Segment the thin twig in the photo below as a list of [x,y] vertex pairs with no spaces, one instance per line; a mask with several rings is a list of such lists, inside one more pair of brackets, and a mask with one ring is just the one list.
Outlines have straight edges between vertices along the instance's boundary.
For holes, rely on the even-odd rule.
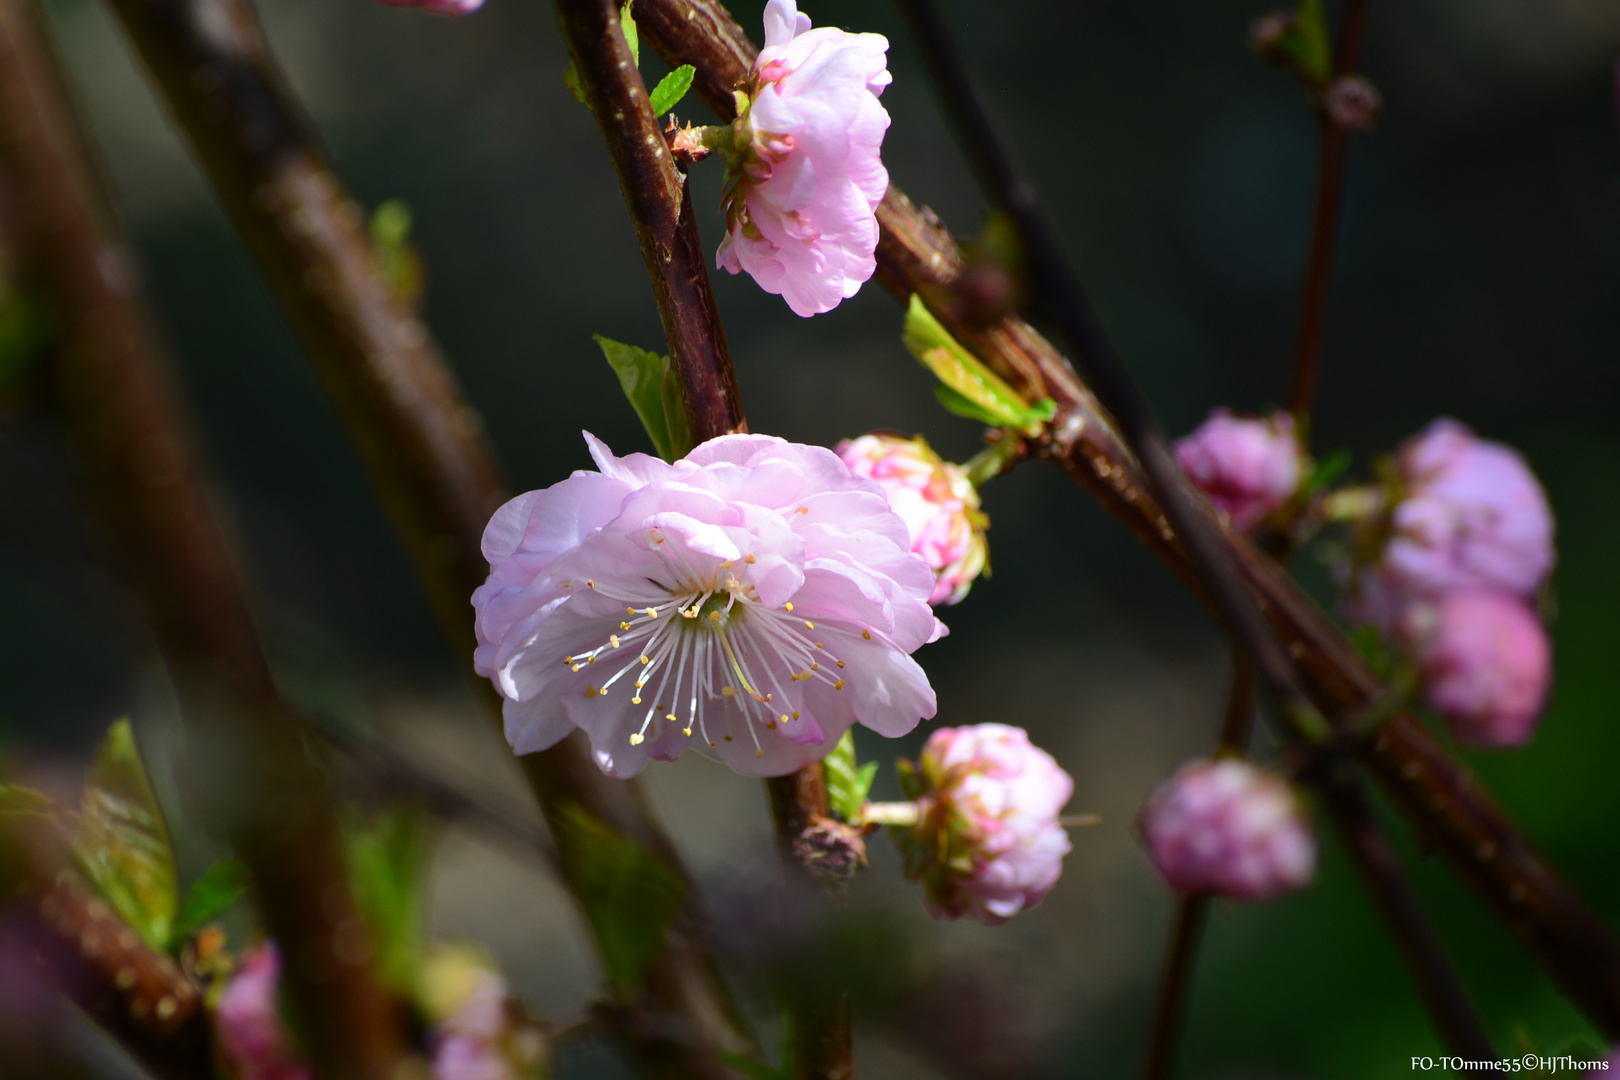
[[[1452,759],[1420,722],[1399,714],[1363,752],[1368,766],[1430,845],[1442,853],[1511,929],[1566,994],[1611,1038],[1620,1038],[1620,942],[1480,785],[1470,769]],[[1052,397],[1059,409],[1038,455],[1059,465],[1201,597],[1201,587],[1184,551],[1147,488],[1138,464],[1124,446],[1110,419],[1058,350],[1018,317],[1007,317],[987,327],[962,322],[953,312],[953,287],[964,266],[960,248],[939,220],[891,185],[879,210],[878,278],[903,301],[917,293],[956,337],[1028,398]],[[1385,698],[1386,689],[1340,631],[1279,567],[1241,535],[1224,529],[1222,537],[1248,588],[1285,639],[1314,700],[1329,714],[1355,712]],[[697,68],[696,93],[724,121],[735,115],[730,90],[744,77],[757,50],[718,0],[638,0],[637,15],[643,38],[671,65],[691,63]]]
[[[393,297],[367,238],[362,213],[331,169],[264,41],[255,12],[248,0],[108,0],[235,223],[261,265],[355,440],[382,501],[402,534],[451,645],[468,666],[475,643],[468,597],[488,574],[479,543],[490,514],[506,497],[503,481],[477,415],[467,406],[424,326]],[[705,1047],[749,1044],[703,941],[703,918],[695,890],[688,890],[688,901],[672,924],[640,996],[619,1011],[677,1044]],[[678,853],[653,813],[640,781],[609,780],[600,773],[576,737],[519,761],[549,821],[574,805],[658,856],[685,878]],[[499,701],[486,683],[479,691],[498,727]]]
[[[1290,401],[1291,411],[1302,420],[1308,418],[1314,405],[1319,379],[1320,358],[1335,245],[1341,213],[1349,131],[1323,111],[1320,119],[1318,180],[1310,252],[1305,282]],[[1365,31],[1367,0],[1347,0],[1335,66],[1335,77],[1354,75]]]
[[[674,370],[680,380],[693,438],[699,441],[747,429],[728,350],[708,280],[707,267],[686,181],[670,154],[620,26],[615,0],[556,0],[578,76],[597,119],[634,224],[662,318]],[[796,1054],[792,1067],[797,1080],[828,1080],[853,1075],[852,1048],[847,1001],[807,1001],[796,998],[788,1004],[793,1013]],[[828,815],[827,795],[819,763],[767,780],[778,847],[791,886],[810,885],[810,877],[793,846],[813,822]]]
[[171,364],[142,302],[130,253],[113,230],[38,12],[22,0],[0,0],[0,117],[6,154],[36,236],[41,279],[61,314],[61,342],[55,361],[63,408],[76,431],[82,459],[125,569],[141,593],[176,687],[188,729],[188,792],[224,825],[253,871],[270,930],[298,963],[287,966],[290,995],[317,1064],[335,1075],[380,1080],[391,1077],[406,1048],[396,1005],[377,983],[365,955],[367,931],[353,907],[336,819],[323,779],[304,756],[290,709],[279,695],[256,638],[229,537],[217,514],[188,419],[173,387]]

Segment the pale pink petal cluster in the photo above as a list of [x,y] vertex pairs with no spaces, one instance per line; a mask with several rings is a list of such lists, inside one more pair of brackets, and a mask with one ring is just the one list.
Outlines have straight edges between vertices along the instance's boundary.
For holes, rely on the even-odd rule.
[[281,960],[275,943],[267,942],[254,949],[228,983],[220,997],[213,1016],[221,1054],[237,1080],[310,1080],[312,1073],[295,1048],[290,1033],[281,1018],[277,1007]]
[[782,295],[796,315],[808,316],[829,310],[854,294],[874,272],[878,229],[875,212],[889,185],[879,151],[890,120],[877,98],[892,79],[886,67],[887,39],[877,34],[853,34],[831,27],[812,29],[809,17],[797,11],[795,0],[769,0],[764,13],[765,39],[747,87],[748,103],[739,116],[726,198],[728,232],[718,249],[718,266],[733,273],[747,271],[767,292]]
[[1191,480],[1240,532],[1250,530],[1283,507],[1297,493],[1302,477],[1303,455],[1291,415],[1280,411],[1269,417],[1238,417],[1223,409],[1216,409],[1198,429],[1175,444],[1176,460]]
[[1426,704],[1447,720],[1460,742],[1497,747],[1525,745],[1534,733],[1545,702],[1551,678],[1551,647],[1543,624],[1522,600],[1495,590],[1462,589],[1433,602],[1420,601],[1408,609],[1400,629],[1418,661]]
[[982,724],[968,727],[940,729],[930,737],[917,764],[903,769],[903,783],[918,806],[918,824],[897,832],[906,861],[906,875],[922,884],[925,905],[934,916],[952,919],[967,917],[994,926],[1039,903],[1057,883],[1070,843],[1058,816],[1073,793],[1073,781],[1050,755],[1031,744],[1024,729],[998,724]]
[[942,460],[921,436],[912,439],[883,435],[867,435],[838,444],[837,453],[854,472],[881,485],[893,510],[904,520],[910,532],[911,550],[923,557],[935,574],[936,585],[928,601],[936,605],[957,603],[966,596],[973,582],[986,569],[988,553],[985,531],[989,520],[980,512],[978,492],[959,466]]
[[1316,853],[1314,840],[1291,786],[1242,759],[1220,759],[1189,762],[1154,790],[1138,822],[1154,866],[1173,889],[1252,901],[1267,901],[1305,886],[1313,877]]
[[729,435],[710,440],[672,464],[641,453],[621,458],[587,434],[599,471],[582,471],[551,487],[519,496],[495,513],[483,538],[491,576],[475,593],[478,673],[490,678],[504,699],[506,736],[518,754],[544,750],[578,727],[589,736],[598,766],[611,777],[633,776],[651,759],[672,760],[690,746],[749,775],[782,775],[824,756],[856,721],[886,736],[901,736],[935,711],[935,693],[910,653],[946,632],[927,603],[936,583],[927,564],[910,550],[910,533],[877,484],[853,473],[832,451],[760,435]]
[[544,1056],[544,1043],[540,1031],[517,1016],[510,1002],[510,993],[505,979],[493,970],[478,969],[452,1013],[435,1026],[431,1034],[434,1080],[527,1080],[538,1075]]
[[1376,563],[1357,574],[1351,613],[1392,633],[1408,605],[1417,600],[1433,600],[1459,588],[1485,587],[1528,600],[1544,585],[1554,563],[1552,516],[1544,492],[1522,457],[1509,447],[1480,438],[1456,420],[1439,419],[1400,449],[1398,456],[1400,494],[1386,525],[1389,536]]
[[482,7],[485,0],[379,0],[384,4],[390,6],[417,7],[439,15],[454,16],[470,15]]

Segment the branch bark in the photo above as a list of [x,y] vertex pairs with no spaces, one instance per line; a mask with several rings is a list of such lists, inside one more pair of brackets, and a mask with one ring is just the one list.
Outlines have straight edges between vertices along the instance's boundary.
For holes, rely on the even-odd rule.
[[[255,13],[248,0],[109,0],[179,127],[201,162],[230,217],[262,268],[356,442],[380,497],[403,537],[450,644],[469,666],[474,639],[468,598],[488,573],[480,547],[483,526],[506,497],[503,479],[476,414],[468,407],[424,326],[392,296],[371,248],[362,214],[332,170],[267,47]],[[691,889],[691,900],[674,922],[642,995],[615,1012],[633,1020],[632,1044],[658,1044],[660,1058],[750,1045],[703,941],[701,912]],[[549,821],[573,803],[686,874],[638,783],[602,777],[576,738],[519,761]],[[485,683],[479,691],[497,725],[500,702]]]
[[[1366,765],[1416,827],[1515,932],[1560,988],[1610,1038],[1620,1038],[1620,942],[1459,762],[1452,760],[1421,723],[1405,714],[1396,716],[1362,752]],[[1190,587],[1203,596],[1191,566],[1109,417],[1060,352],[1021,319],[1011,316],[986,327],[968,324],[955,316],[953,284],[964,268],[961,252],[943,223],[892,185],[879,209],[878,279],[903,301],[918,293],[953,335],[1030,399],[1051,396],[1059,406],[1047,440],[1034,450],[1063,468]],[[1223,528],[1222,539],[1250,591],[1281,634],[1313,701],[1327,714],[1364,708],[1382,699],[1386,690],[1342,634],[1285,573],[1241,536]],[[640,35],[669,63],[696,66],[695,92],[721,119],[735,115],[730,91],[746,74],[757,50],[718,0],[637,0]]]
[[[134,265],[102,200],[39,14],[26,0],[0,0],[0,147],[27,211],[42,283],[61,312],[60,346],[55,362],[63,409],[75,430],[83,463],[121,561],[144,601],[177,691],[188,728],[189,796],[224,824],[253,871],[269,928],[291,958],[287,983],[316,1062],[326,1075],[387,1080],[406,1051],[396,1007],[372,977],[365,928],[353,904],[336,820],[323,779],[303,754],[294,717],[278,693],[259,647],[230,539],[214,508],[211,490],[158,333],[143,306]],[[89,918],[97,912],[68,891],[46,901]]]

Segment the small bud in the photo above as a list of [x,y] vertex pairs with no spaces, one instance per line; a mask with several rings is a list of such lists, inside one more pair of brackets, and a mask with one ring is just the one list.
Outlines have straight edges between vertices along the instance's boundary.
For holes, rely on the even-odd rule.
[[904,520],[909,530],[912,551],[922,556],[934,572],[937,583],[928,601],[936,606],[954,604],[966,597],[975,579],[987,570],[988,550],[985,533],[990,521],[979,509],[979,495],[959,466],[942,460],[921,436],[911,439],[885,435],[868,435],[840,443],[835,450],[853,472],[881,486],[892,510]]
[[1267,901],[1303,887],[1313,876],[1316,856],[1314,840],[1290,785],[1243,760],[1224,759],[1192,761],[1154,789],[1138,823],[1153,863],[1168,884],[1177,891],[1206,893],[1249,901]]
[[1236,417],[1224,409],[1216,409],[1201,427],[1175,444],[1176,460],[1191,480],[1239,531],[1248,531],[1281,508],[1298,490],[1302,473],[1302,451],[1296,436],[1292,417],[1280,411],[1267,418]]
[[680,126],[672,112],[668,117],[664,131],[665,139],[676,161],[683,165],[695,164],[707,158],[712,152],[712,148],[704,143],[705,130],[690,126]]
[[213,1016],[221,1054],[238,1080],[309,1080],[312,1074],[295,1049],[290,1033],[281,1019],[277,1006],[281,959],[274,942],[267,942],[254,949],[223,990]]
[[1251,45],[1267,62],[1279,64],[1291,61],[1284,47],[1285,40],[1296,29],[1297,21],[1292,12],[1277,11],[1261,16],[1251,25],[1249,37]]
[[994,926],[1039,903],[1058,881],[1070,843],[1058,815],[1073,793],[1073,781],[1048,754],[1032,745],[1023,729],[997,724],[984,724],[938,730],[930,737],[918,762],[902,769],[918,808],[917,824],[892,832],[904,856],[906,877],[922,884],[925,907],[936,917],[951,919],[966,917]]
[[1345,131],[1359,133],[1370,131],[1375,124],[1382,105],[1381,93],[1367,80],[1358,74],[1337,77],[1328,86],[1323,97],[1323,109],[1330,123]]
[[828,818],[819,818],[808,827],[795,840],[793,846],[794,853],[813,876],[828,882],[847,882],[867,866],[867,852],[861,830]]
[[1422,676],[1425,702],[1448,721],[1459,742],[1506,748],[1525,744],[1533,734],[1547,695],[1551,672],[1550,642],[1540,620],[1517,598],[1492,590],[1468,589],[1448,594],[1437,602],[1414,604],[1403,619],[1402,634],[1413,646]]

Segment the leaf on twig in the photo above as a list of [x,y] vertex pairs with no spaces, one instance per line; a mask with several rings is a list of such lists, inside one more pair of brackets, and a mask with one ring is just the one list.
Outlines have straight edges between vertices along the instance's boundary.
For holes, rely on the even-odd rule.
[[423,953],[422,894],[428,850],[426,823],[421,812],[412,806],[401,804],[390,807],[364,826],[349,829],[347,840],[349,871],[357,905],[368,920],[376,936],[381,976],[390,986],[404,993],[414,988]]
[[947,411],[994,426],[1006,426],[1032,434],[1055,414],[1055,403],[1049,398],[1044,398],[1032,405],[958,343],[928,310],[915,292],[911,297],[903,328],[903,340],[908,350],[935,374],[942,385],[936,388],[936,395]]
[[621,28],[635,64],[639,69],[639,36],[636,24],[631,12],[632,0],[626,0],[620,11]]
[[245,895],[252,880],[246,865],[236,860],[226,860],[212,865],[189,889],[171,930],[170,951],[175,951],[190,932],[217,918],[234,905]]
[[685,883],[677,873],[652,854],[609,827],[576,803],[567,803],[558,816],[555,831],[564,866],[595,933],[609,981],[616,992],[627,992],[640,984],[663,949],[667,929],[684,899]]
[[178,907],[177,877],[171,840],[127,719],[113,723],[88,776],[77,833],[73,840],[74,854],[83,870],[124,922],[155,950],[167,948]]
[[852,731],[847,731],[823,762],[824,773],[830,810],[843,821],[850,823],[858,821],[870,791],[878,766],[876,761],[858,766]]
[[678,460],[691,450],[692,442],[685,409],[669,358],[640,348],[615,341],[598,334],[593,336],[618,376],[622,389],[641,420],[659,456],[668,461]]
[[674,107],[683,98],[690,88],[695,77],[695,68],[688,63],[674,69],[662,79],[650,94],[650,103],[655,116],[660,117]]

